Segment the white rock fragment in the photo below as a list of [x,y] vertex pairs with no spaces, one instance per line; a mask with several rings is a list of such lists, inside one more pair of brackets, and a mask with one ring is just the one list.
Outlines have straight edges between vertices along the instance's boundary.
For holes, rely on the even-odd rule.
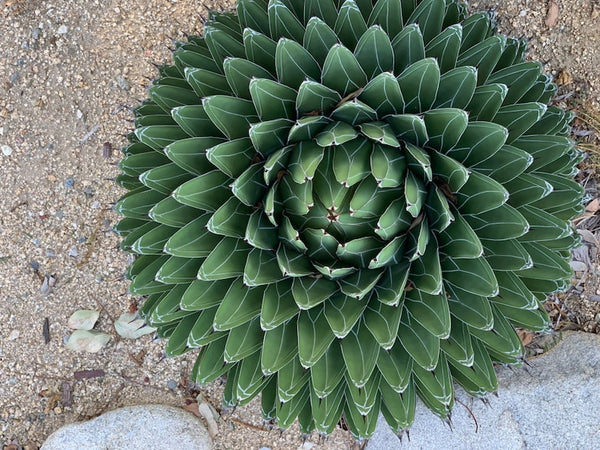
[[2,145],[1,147],[0,145],[0,149],[5,156],[9,156],[12,154],[13,150],[10,146],[6,145]]
[[106,333],[95,330],[75,330],[70,337],[65,347],[74,351],[96,353],[99,351],[110,341],[111,337]]
[[91,310],[78,310],[72,314],[69,318],[66,325],[70,328],[78,330],[91,330],[94,326],[99,317],[99,312]]
[[9,341],[13,341],[19,338],[20,335],[20,331],[18,330],[12,330],[7,339]]
[[123,338],[136,339],[146,334],[154,332],[157,329],[146,325],[144,320],[140,318],[135,314],[127,313],[123,313],[114,324],[116,332]]
[[191,450],[205,450],[213,448],[213,443],[201,419],[181,409],[168,406],[156,405],[140,405],[115,410],[105,413],[98,417],[86,422],[67,425],[54,432],[41,447],[44,450],[58,450],[99,449],[114,448],[125,449],[150,449],[167,448]]
[[62,25],[58,28],[57,33],[60,34],[66,34],[68,31],[68,27],[64,25]]

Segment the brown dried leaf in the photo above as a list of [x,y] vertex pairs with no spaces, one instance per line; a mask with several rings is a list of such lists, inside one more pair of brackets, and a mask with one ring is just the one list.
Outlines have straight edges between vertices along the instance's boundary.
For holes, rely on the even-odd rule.
[[551,0],[548,4],[548,8],[547,15],[545,21],[546,26],[550,28],[554,27],[556,24],[558,19],[559,13],[559,9],[558,5],[556,1]]
[[535,334],[536,333],[528,332],[530,331],[519,329],[521,330],[517,330],[517,333],[523,344],[525,346],[529,345],[534,340]]
[[100,369],[95,369],[93,370],[87,370],[75,371],[73,374],[74,380],[87,379],[104,377],[105,373],[104,370]]
[[585,211],[588,212],[593,213],[597,212],[600,208],[600,199],[598,198],[597,198],[593,200],[586,206]]

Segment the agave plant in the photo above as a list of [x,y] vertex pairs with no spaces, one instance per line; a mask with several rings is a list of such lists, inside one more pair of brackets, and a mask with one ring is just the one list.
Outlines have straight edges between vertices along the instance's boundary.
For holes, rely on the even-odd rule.
[[173,65],[162,66],[145,102],[136,109],[136,128],[124,153],[118,182],[129,191],[116,205],[123,217],[116,229],[124,238],[122,246],[137,256],[128,270],[132,293],[148,296],[140,312],[167,342],[169,356],[200,348],[192,377],[201,384],[226,375],[225,405],[244,405],[262,392],[262,415],[285,429],[297,418],[302,432],[330,433],[342,419],[356,438],[372,435],[380,411],[394,431],[400,432],[412,424],[417,396],[437,415],[447,419],[453,405],[453,380],[476,398],[498,389],[493,364],[520,364],[524,349],[513,327],[548,331],[549,320],[541,304],[548,293],[566,289],[570,280],[569,255],[578,241],[569,222],[581,209],[582,190],[572,179],[581,156],[568,137],[571,114],[548,104],[557,89],[538,62],[524,62],[525,41],[498,35],[491,13],[466,14],[466,6],[458,0],[238,0],[236,13],[211,13],[202,35],[176,45]]

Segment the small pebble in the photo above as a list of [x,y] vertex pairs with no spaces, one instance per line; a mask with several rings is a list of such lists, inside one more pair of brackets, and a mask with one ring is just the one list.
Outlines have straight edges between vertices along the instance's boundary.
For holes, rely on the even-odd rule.
[[12,74],[10,78],[10,83],[14,85],[17,81],[19,77],[19,73],[17,72],[16,72]]
[[174,380],[169,380],[167,383],[167,388],[171,390],[175,390],[177,387],[177,382],[173,381]]
[[55,215],[56,215],[56,217],[60,219],[64,218],[64,212],[62,210],[58,210]]
[[69,177],[65,181],[65,186],[66,188],[70,188],[74,186],[75,182],[74,179]]
[[121,89],[126,91],[130,89],[130,85],[128,81],[123,77],[121,76],[117,76],[116,80],[118,85]]
[[90,187],[86,187],[84,190],[84,195],[88,198],[92,197],[94,194],[94,192],[92,188]]
[[35,40],[39,39],[41,34],[41,29],[38,27],[34,27],[32,30],[32,38]]
[[96,201],[94,201],[91,207],[92,209],[96,209],[100,208],[100,202]]
[[79,243],[83,243],[87,241],[87,238],[83,236],[83,237],[78,238],[77,242]]
[[83,112],[82,114],[81,110],[78,109],[76,112],[76,115],[77,119],[81,119],[83,116]]
[[33,237],[32,242],[36,247],[39,247],[41,243],[39,239],[38,238],[34,238]]
[[55,251],[51,249],[47,249],[46,252],[46,256],[51,258],[56,257],[56,255]]
[[99,283],[103,281],[103,277],[99,275],[95,277],[95,281]]
[[7,340],[12,341],[13,341],[19,338],[20,334],[21,333],[17,330],[13,330],[9,335],[7,339]]
[[40,265],[39,262],[35,261],[36,260],[32,260],[28,262],[30,266],[33,270],[38,271],[40,269]]
[[74,247],[73,247],[69,249],[68,254],[71,257],[78,257],[79,254],[77,249]]
[[58,28],[57,33],[60,34],[66,34],[68,31],[68,27],[64,25],[62,25]]
[[6,145],[2,145],[1,147],[0,145],[0,149],[5,156],[9,156],[12,154],[13,150],[10,146]]

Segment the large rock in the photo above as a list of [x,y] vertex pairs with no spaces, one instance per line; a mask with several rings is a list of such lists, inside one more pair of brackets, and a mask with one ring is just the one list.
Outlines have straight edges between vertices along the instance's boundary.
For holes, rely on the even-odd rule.
[[171,448],[175,449],[204,450],[212,448],[212,441],[202,421],[190,413],[178,408],[159,405],[141,405],[118,409],[105,413],[98,417],[86,422],[72,424],[62,427],[51,435],[42,446],[42,450],[105,450],[109,449],[130,450],[146,449],[146,450]]
[[600,335],[573,333],[567,335],[556,347],[540,357],[530,360],[523,368],[517,369],[502,368],[497,371],[499,384],[498,396],[488,396],[489,406],[468,396],[461,390],[457,388],[457,398],[470,408],[478,424],[464,407],[456,401],[452,415],[452,429],[426,409],[422,404],[418,405],[414,424],[410,430],[410,441],[404,436],[402,442],[392,433],[382,416],[375,434],[368,444],[368,450],[453,449],[567,449],[600,448]]

